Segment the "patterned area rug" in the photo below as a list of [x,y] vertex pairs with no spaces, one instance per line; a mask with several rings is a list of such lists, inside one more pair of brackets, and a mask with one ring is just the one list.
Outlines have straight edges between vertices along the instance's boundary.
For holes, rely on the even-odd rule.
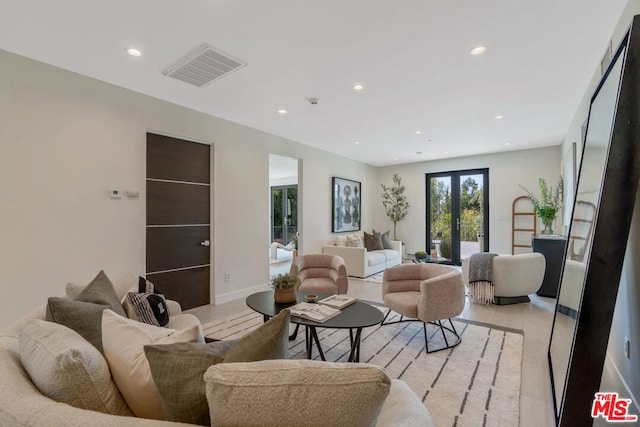
[[[523,339],[522,331],[508,330],[497,326],[457,319],[453,322],[463,341],[453,349],[426,354],[422,326],[420,322],[405,322],[363,329],[362,335],[360,361],[374,364],[384,367],[389,377],[405,380],[422,400],[433,416],[437,425],[441,427],[488,426],[518,426]],[[248,309],[239,313],[203,325],[205,336],[218,339],[236,339],[263,323],[262,315]],[[343,362],[349,357],[349,338],[347,330],[319,329],[318,334],[327,360]],[[290,341],[289,358],[306,358],[303,330],[295,341]],[[442,340],[440,330],[430,325],[427,330],[430,346],[440,345]],[[313,358],[318,359],[317,349]],[[395,313],[391,320],[399,318]]]

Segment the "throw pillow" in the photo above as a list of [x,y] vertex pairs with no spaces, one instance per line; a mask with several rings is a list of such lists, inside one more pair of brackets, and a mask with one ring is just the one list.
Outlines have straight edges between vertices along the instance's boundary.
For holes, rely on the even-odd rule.
[[390,380],[382,368],[374,365],[355,363],[337,363],[306,360],[273,360],[248,363],[223,363],[209,367],[204,376],[211,420],[218,426],[247,425],[292,426],[369,426],[374,425],[390,389]]
[[153,293],[137,293],[129,292],[124,301],[123,305],[128,318],[141,322],[157,326],[166,326],[169,322],[169,313],[164,295]]
[[77,332],[84,338],[95,346],[103,354],[101,331],[102,312],[106,307],[123,316],[126,314],[115,292],[113,285],[104,272],[100,271],[96,277],[80,292],[74,300],[55,297],[49,298],[46,310],[46,320],[61,324],[70,328]]
[[184,343],[165,345],[149,345],[144,348],[161,400],[166,420],[193,424],[210,425],[209,413],[203,377],[205,371],[212,365],[223,362],[247,362],[266,359],[287,358],[288,352],[288,339],[290,315],[288,309],[283,311],[253,331],[235,341],[220,341],[206,344]]
[[[164,419],[160,396],[152,377],[150,368],[144,352],[144,345],[197,341],[199,337],[198,325],[194,325],[184,330],[179,331],[146,324],[120,316],[110,310],[104,310],[102,321],[102,336],[105,355],[114,380],[129,407],[137,417],[160,419]],[[181,370],[179,363],[175,369]]]
[[65,403],[78,408],[115,415],[129,416],[133,415],[113,382],[107,362],[98,350],[74,331],[62,325],[33,318],[22,327],[19,337],[19,352],[22,365],[38,389],[46,396],[56,401]]
[[382,244],[381,237],[379,233],[375,234],[370,234],[364,231],[364,245],[367,251],[383,250],[384,248]]
[[157,289],[153,283],[142,277],[138,277],[138,293],[132,292],[128,292],[122,303],[128,318],[156,326],[166,326],[169,322],[169,312],[164,295]]
[[346,246],[351,247],[364,247],[363,244],[361,237],[356,233],[352,233],[354,234],[347,235],[346,238]]
[[340,246],[342,247],[347,246],[347,236],[336,236],[335,239],[335,246]]
[[[393,249],[393,246],[391,242],[390,234],[390,230],[387,231],[383,233],[377,233],[378,234],[380,234],[382,243],[384,249]],[[373,234],[376,235],[376,230],[373,230]]]

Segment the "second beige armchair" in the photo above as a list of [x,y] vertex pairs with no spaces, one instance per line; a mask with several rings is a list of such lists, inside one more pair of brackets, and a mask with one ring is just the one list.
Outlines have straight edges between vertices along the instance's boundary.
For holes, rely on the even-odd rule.
[[348,282],[346,266],[342,257],[334,255],[322,254],[311,254],[299,256],[293,259],[290,270],[290,273],[297,275],[299,282],[298,290],[310,292],[329,294],[346,294],[348,290]]

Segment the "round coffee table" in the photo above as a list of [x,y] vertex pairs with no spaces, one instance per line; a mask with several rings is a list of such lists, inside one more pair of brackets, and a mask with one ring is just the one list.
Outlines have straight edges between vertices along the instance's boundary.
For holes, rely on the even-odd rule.
[[[351,349],[348,362],[359,362],[361,334],[363,328],[373,326],[381,323],[384,317],[380,310],[364,302],[358,301],[342,309],[340,314],[322,323],[319,323],[291,315],[291,323],[305,326],[305,337],[307,356],[311,360],[314,341],[322,361],[326,360],[317,335],[316,327],[335,329],[349,329]],[[255,311],[263,315],[265,321],[276,315],[281,311],[299,302],[305,302],[305,296],[309,293],[296,291],[296,303],[281,304],[274,301],[274,291],[265,291],[250,295],[246,299],[246,304]],[[330,295],[318,295],[318,300]]]

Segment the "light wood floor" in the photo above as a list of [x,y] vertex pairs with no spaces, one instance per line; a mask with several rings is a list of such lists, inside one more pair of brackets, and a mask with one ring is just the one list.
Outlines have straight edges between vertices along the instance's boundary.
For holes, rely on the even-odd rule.
[[[555,299],[531,295],[531,302],[504,306],[486,306],[467,303],[463,312],[461,318],[524,330],[524,340],[520,408],[520,427],[550,427],[555,425],[547,356],[548,345],[555,304]],[[196,316],[204,323],[217,319],[247,308],[244,298],[215,306],[211,305],[196,308],[188,311]],[[381,284],[353,278],[349,278],[349,295],[365,300],[381,302]],[[271,265],[271,275],[289,271],[290,261]]]

